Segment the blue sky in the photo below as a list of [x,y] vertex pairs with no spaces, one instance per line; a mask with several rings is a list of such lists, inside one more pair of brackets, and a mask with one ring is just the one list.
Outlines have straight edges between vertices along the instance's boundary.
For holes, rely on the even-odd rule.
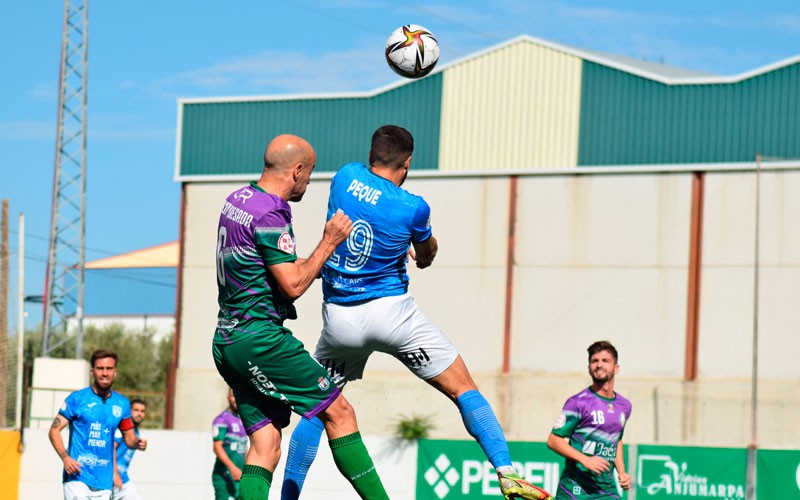
[[[89,30],[87,194],[87,261],[170,241],[178,238],[179,185],[173,181],[177,98],[188,97],[304,93],[368,90],[398,81],[382,59],[385,39],[399,24],[421,24],[435,33],[441,45],[441,65],[523,34],[581,48],[621,55],[719,75],[738,74],[800,54],[800,14],[795,0],[753,1],[674,0],[655,2],[631,1],[454,0],[397,2],[385,0],[306,0],[209,2],[205,0],[142,1],[138,2],[89,2]],[[25,214],[25,295],[42,294],[52,191],[63,1],[39,0],[31,2],[6,2],[4,28],[0,34],[0,65],[3,69],[0,102],[0,199],[10,199],[11,311],[16,311],[18,213]],[[28,306],[30,327],[41,321],[41,307]]]

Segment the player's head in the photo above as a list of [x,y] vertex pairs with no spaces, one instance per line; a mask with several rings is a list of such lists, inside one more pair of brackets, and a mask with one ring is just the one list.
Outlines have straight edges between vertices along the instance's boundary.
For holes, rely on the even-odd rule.
[[138,426],[144,420],[146,413],[147,406],[145,401],[141,399],[133,399],[130,401],[131,409],[131,420],[133,421],[134,425]]
[[393,125],[384,125],[376,130],[373,134],[371,142],[371,147],[369,155],[369,162],[371,166],[377,165],[381,165],[398,169],[405,169],[405,173],[407,173],[414,147],[414,143],[413,136],[405,129],[401,127]]
[[304,139],[298,136],[289,134],[283,134],[273,138],[265,150],[264,157],[264,169],[261,177],[277,177],[287,184],[289,201],[300,201],[305,193],[310,180],[310,176],[316,164],[316,154],[312,146]]
[[114,351],[106,349],[98,349],[93,351],[90,358],[91,368],[91,372],[93,377],[94,385],[98,390],[105,391],[110,390],[116,377],[118,356]]
[[229,388],[227,397],[228,405],[228,409],[234,413],[238,413],[238,407],[233,390]]
[[618,359],[618,354],[616,349],[609,341],[596,341],[587,348],[589,359],[589,373],[592,379],[595,384],[601,384],[612,381],[619,370]]

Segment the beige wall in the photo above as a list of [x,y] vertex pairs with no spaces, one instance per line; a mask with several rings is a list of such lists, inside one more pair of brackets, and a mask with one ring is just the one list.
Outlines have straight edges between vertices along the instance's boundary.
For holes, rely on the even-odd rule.
[[[519,176],[511,335],[511,374],[501,376],[510,180],[507,176],[410,178],[405,187],[431,203],[433,228],[441,246],[439,256],[430,270],[410,269],[411,291],[425,312],[456,344],[488,399],[492,402],[511,439],[542,441],[565,399],[585,386],[586,346],[596,339],[607,338],[619,347],[621,369],[617,389],[634,401],[634,415],[625,438],[631,442],[742,446],[750,441],[750,381],[752,352],[755,177],[752,172],[707,172],[706,182],[699,346],[699,381],[683,383],[692,179],[688,172],[588,173]],[[797,308],[800,298],[800,239],[794,228],[800,227],[800,171],[762,174],[760,307],[759,314],[760,389],[759,440],[762,445],[800,446],[800,430],[793,421],[800,410],[799,370],[793,358],[800,349]],[[214,240],[219,209],[226,195],[243,183],[187,185],[180,354],[175,412],[176,429],[205,430],[224,397],[224,387],[214,368],[209,349],[215,318]],[[356,405],[364,434],[388,434],[400,414],[433,414],[438,428],[432,437],[467,438],[453,405],[407,373],[400,363],[377,354],[368,365],[366,379],[350,385],[345,392]],[[299,256],[310,254],[321,235],[329,181],[315,178],[301,204],[293,204]],[[289,325],[312,351],[320,326],[320,287],[315,285],[297,304],[300,319]]]

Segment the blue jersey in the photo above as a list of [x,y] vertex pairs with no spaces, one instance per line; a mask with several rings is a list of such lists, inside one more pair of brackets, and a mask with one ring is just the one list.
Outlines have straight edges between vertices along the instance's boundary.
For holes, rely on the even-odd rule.
[[[131,461],[136,450],[128,448],[124,440],[121,432],[118,429],[115,434],[114,441],[116,445],[116,466],[122,480],[123,484],[129,482],[128,469]],[[140,435],[138,427],[134,427],[134,432],[138,438]]]
[[67,451],[70,456],[81,464],[81,471],[76,474],[63,473],[63,482],[79,481],[94,489],[110,490],[113,486],[113,470],[114,434],[122,421],[131,417],[130,403],[126,397],[114,391],[105,399],[97,395],[90,386],[72,393],[66,398],[59,412],[69,423],[69,445]]
[[349,237],[339,245],[322,270],[324,300],[333,303],[350,303],[406,293],[409,279],[406,270],[406,256],[411,243],[423,243],[431,237],[430,208],[423,198],[412,194],[397,186],[392,182],[371,172],[365,164],[355,162],[344,165],[331,181],[328,205],[328,220],[339,208],[352,219],[354,228]]

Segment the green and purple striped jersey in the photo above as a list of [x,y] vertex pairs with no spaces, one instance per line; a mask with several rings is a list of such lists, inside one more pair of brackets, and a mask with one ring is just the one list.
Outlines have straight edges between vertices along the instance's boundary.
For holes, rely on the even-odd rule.
[[278,196],[265,192],[254,182],[235,191],[227,197],[219,219],[216,249],[216,263],[219,311],[214,343],[232,343],[248,335],[274,329],[283,324],[285,319],[296,319],[296,313],[293,303],[281,294],[267,266],[296,260],[295,239],[292,227],[292,212],[288,203]]
[[593,473],[574,461],[567,458],[555,499],[621,499],[614,473],[614,463],[619,445],[632,409],[632,403],[617,392],[613,399],[604,398],[587,388],[567,400],[552,429],[553,434],[569,439],[570,446],[586,455],[603,457],[611,464],[609,471],[602,474]]

